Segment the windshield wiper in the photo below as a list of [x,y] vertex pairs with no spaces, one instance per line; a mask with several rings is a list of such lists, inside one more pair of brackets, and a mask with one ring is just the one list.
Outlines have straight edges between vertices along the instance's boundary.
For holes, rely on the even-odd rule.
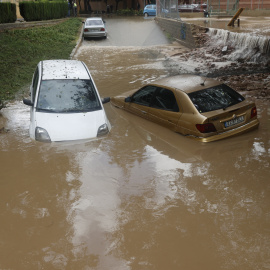
[[55,113],[55,111],[51,109],[50,109],[36,108],[37,111],[42,112],[44,111],[45,112]]

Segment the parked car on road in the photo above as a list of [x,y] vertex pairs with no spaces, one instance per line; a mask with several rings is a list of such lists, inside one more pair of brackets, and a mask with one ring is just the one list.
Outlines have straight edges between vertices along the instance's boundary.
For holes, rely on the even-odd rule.
[[178,11],[181,12],[200,12],[201,10],[199,5],[189,4],[191,5],[184,4],[182,5],[178,5]]
[[24,99],[23,102],[30,107],[30,125],[29,130],[31,138],[41,142],[61,141],[65,141],[95,138],[107,134],[110,129],[110,125],[103,107],[103,103],[109,102],[109,98],[101,99],[95,84],[87,67],[82,61],[70,60],[47,60],[39,62],[35,71],[30,89],[31,99]]
[[145,7],[143,12],[144,16],[156,16],[156,5],[149,5],[145,6]]
[[112,98],[111,103],[115,106],[159,124],[179,133],[202,142],[209,142],[222,139],[243,133],[258,127],[257,111],[254,102],[246,100],[243,96],[228,86],[216,80],[194,75],[179,75],[158,80],[148,84],[140,89],[129,92]]
[[83,37],[87,38],[94,37],[102,37],[106,39],[107,37],[107,31],[105,25],[105,21],[101,20],[103,19],[99,17],[91,17],[93,18],[88,18],[82,23],[84,23],[83,32]]
[[[157,12],[157,8],[156,5],[148,5],[146,6],[145,7],[143,13],[145,17],[152,16],[156,16]],[[165,16],[170,12],[167,9],[163,8],[161,8],[161,12],[160,10],[161,15]]]

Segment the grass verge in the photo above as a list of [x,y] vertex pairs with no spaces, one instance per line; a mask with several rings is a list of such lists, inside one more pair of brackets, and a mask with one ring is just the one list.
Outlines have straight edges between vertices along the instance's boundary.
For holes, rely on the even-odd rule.
[[0,101],[13,99],[18,91],[27,84],[30,84],[37,63],[42,60],[55,59],[68,59],[73,49],[76,45],[81,25],[81,18],[71,18],[56,25],[16,30],[7,30],[6,32],[0,33]]

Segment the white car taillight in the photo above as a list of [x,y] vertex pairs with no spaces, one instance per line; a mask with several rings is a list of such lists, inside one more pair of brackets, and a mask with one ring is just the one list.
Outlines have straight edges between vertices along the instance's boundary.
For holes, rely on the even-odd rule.
[[46,142],[51,142],[51,141],[50,137],[48,133],[45,129],[38,127],[36,127],[35,132],[35,138],[37,141]]

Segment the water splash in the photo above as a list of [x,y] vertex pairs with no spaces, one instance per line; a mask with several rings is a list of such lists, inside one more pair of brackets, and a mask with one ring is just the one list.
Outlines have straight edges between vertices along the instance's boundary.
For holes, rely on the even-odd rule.
[[236,60],[240,58],[243,59],[254,62],[264,61],[268,61],[270,57],[270,37],[249,35],[249,33],[239,33],[231,32],[227,30],[219,29],[209,28],[209,35],[211,36],[211,40],[215,42],[217,45],[230,46],[236,49],[230,56],[231,60]]

